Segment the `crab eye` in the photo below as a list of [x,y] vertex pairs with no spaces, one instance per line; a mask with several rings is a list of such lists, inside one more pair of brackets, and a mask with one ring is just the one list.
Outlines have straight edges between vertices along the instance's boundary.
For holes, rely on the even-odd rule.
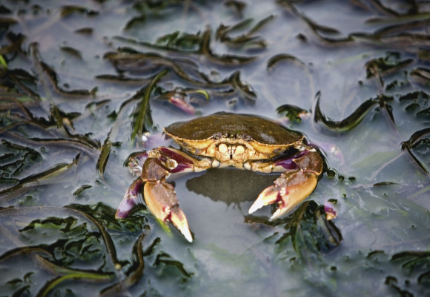
[[222,137],[222,133],[215,133],[212,137],[213,139],[218,140]]

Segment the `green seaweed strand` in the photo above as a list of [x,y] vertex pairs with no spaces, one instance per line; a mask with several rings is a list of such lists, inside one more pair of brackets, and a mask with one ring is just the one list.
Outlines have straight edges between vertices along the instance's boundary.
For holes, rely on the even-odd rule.
[[111,279],[111,276],[107,275],[102,275],[93,273],[83,272],[78,272],[80,273],[75,273],[66,275],[55,279],[46,285],[37,295],[37,297],[44,297],[48,295],[50,291],[60,283],[68,279],[89,279],[97,281],[98,280],[107,280]]
[[146,90],[145,91],[141,106],[140,107],[139,113],[135,123],[133,129],[131,136],[132,141],[136,135],[137,135],[141,136],[145,118],[145,115],[149,106],[149,100],[150,94],[154,86],[168,71],[169,70],[165,70],[161,72],[160,72],[150,83]]

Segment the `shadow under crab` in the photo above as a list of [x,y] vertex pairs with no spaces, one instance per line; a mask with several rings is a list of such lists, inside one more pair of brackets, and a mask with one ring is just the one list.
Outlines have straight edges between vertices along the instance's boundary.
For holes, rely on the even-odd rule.
[[179,207],[179,203],[173,186],[166,182],[166,178],[177,173],[203,171],[211,168],[232,166],[239,169],[250,170],[263,173],[280,172],[281,174],[272,185],[263,190],[249,210],[250,214],[264,206],[276,203],[278,207],[270,219],[274,220],[288,213],[310,195],[317,185],[318,179],[323,169],[323,161],[319,153],[313,147],[306,145],[304,136],[297,132],[287,129],[273,121],[257,116],[221,112],[189,121],[175,123],[163,129],[165,133],[181,146],[182,150],[166,147],[160,147],[134,155],[128,165],[132,174],[139,176],[132,184],[125,194],[116,214],[116,218],[125,218],[138,202],[138,197],[143,185],[145,201],[151,213],[163,222],[170,221],[185,237],[189,242],[193,240],[186,217]]

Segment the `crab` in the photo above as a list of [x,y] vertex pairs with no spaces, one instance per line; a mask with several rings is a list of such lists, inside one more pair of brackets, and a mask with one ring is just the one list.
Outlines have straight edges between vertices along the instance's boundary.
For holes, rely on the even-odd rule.
[[189,242],[193,241],[186,217],[181,209],[173,186],[165,181],[168,177],[179,173],[204,171],[210,168],[234,166],[239,169],[251,170],[263,173],[277,172],[281,173],[272,185],[263,190],[249,209],[250,214],[266,205],[274,204],[278,207],[269,220],[275,220],[290,212],[314,191],[323,168],[323,161],[321,155],[314,147],[306,144],[305,138],[302,134],[288,129],[271,120],[253,115],[221,112],[187,121],[175,123],[164,128],[164,133],[181,146],[181,150],[170,147],[161,147],[135,154],[129,158],[129,168],[131,173],[139,176],[131,185],[125,194],[116,213],[116,219],[126,218],[138,201],[138,194],[143,190],[143,194],[147,207],[154,216],[163,222],[171,222],[184,236]]

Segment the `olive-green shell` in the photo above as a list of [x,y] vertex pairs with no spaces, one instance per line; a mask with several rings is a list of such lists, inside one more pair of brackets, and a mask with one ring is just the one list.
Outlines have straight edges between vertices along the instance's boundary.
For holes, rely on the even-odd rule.
[[260,143],[273,145],[290,144],[302,140],[304,136],[299,133],[285,128],[271,120],[253,115],[228,113],[226,112],[219,112],[214,114],[194,119],[190,121],[178,122],[164,128],[167,133],[180,138],[192,140],[202,140],[207,139],[218,133],[229,134],[243,134],[248,135]]

